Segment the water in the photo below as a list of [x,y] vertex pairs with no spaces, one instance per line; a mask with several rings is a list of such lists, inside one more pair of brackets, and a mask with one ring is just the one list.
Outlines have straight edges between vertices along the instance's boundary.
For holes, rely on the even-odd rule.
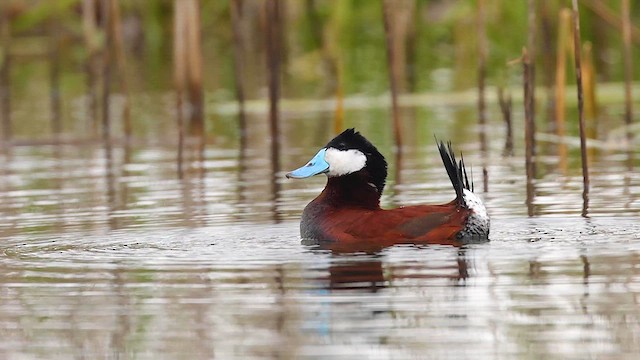
[[[335,253],[301,244],[297,225],[302,208],[323,188],[323,177],[302,181],[285,180],[283,173],[306,162],[330,136],[328,128],[287,120],[283,138],[282,172],[271,178],[267,139],[258,131],[250,132],[250,146],[241,153],[222,136],[217,146],[208,146],[201,161],[187,153],[185,180],[176,177],[175,150],[172,146],[135,145],[129,153],[116,145],[112,163],[106,162],[101,145],[18,146],[2,161],[0,187],[0,358],[139,358],[314,358],[447,358],[636,358],[640,350],[640,222],[640,175],[627,169],[626,155],[621,150],[593,150],[592,187],[588,218],[581,218],[582,201],[579,165],[573,160],[563,172],[554,157],[542,157],[533,208],[536,218],[526,216],[523,158],[501,158],[500,139],[494,139],[488,164],[489,192],[483,195],[492,218],[491,242],[466,246],[395,246],[376,253]],[[474,132],[448,133],[440,124],[419,125],[415,141],[410,136],[400,172],[396,171],[397,160],[390,156],[391,176],[383,202],[384,206],[450,201],[454,194],[439,160],[431,133],[452,139],[476,172],[476,189],[481,188],[480,164]],[[366,125],[366,113],[353,120],[387,154],[391,154],[390,136],[377,124]]]
[[443,246],[389,248],[377,254],[335,254],[299,245],[296,223],[186,229],[114,231],[104,235],[26,235],[13,237],[2,242],[1,312],[2,352],[4,358],[78,358],[99,356],[137,358],[324,358],[334,354],[346,358],[406,358],[410,357],[471,358],[487,357],[582,358],[616,355],[632,357],[640,350],[639,336],[640,246],[636,240],[640,227],[634,219],[511,219],[494,221],[492,242],[459,249]]

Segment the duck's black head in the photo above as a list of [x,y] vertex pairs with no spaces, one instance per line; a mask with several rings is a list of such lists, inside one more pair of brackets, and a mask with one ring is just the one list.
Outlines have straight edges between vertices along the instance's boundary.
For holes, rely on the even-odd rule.
[[387,163],[383,156],[374,145],[358,132],[352,128],[346,130],[327,143],[325,147],[319,151],[313,159],[304,166],[287,174],[287,177],[294,178],[304,178],[323,173],[330,177],[338,177],[347,176],[351,174],[357,174],[366,176],[368,182],[376,187],[378,194],[382,194],[385,184],[387,173]]

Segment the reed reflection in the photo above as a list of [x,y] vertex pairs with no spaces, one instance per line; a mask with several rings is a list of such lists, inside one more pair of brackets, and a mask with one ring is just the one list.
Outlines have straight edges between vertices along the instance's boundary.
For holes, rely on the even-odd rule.
[[[53,173],[58,175],[51,178],[52,184],[52,189],[54,190],[53,197],[56,204],[65,204],[65,196],[63,195],[64,185],[64,177],[61,175],[64,174],[63,155],[62,145],[57,140],[53,145]],[[52,211],[55,215],[55,221],[53,225],[55,230],[61,233],[64,229],[65,221],[64,217],[65,209],[65,205],[61,206],[55,206]]]
[[626,157],[626,168],[627,170],[624,175],[624,180],[623,193],[626,197],[628,201],[625,201],[625,209],[629,209],[631,205],[634,201],[634,196],[629,196],[631,195],[632,181],[632,177],[634,166],[633,164],[634,160],[634,153],[631,146],[627,146]]
[[189,137],[185,139],[189,141],[187,148],[189,150],[186,154],[186,165],[181,165],[183,172],[180,182],[182,192],[183,218],[186,226],[205,225],[206,216],[206,172],[205,163],[204,144],[202,139]]
[[246,138],[239,148],[236,191],[237,195],[235,218],[239,220],[250,218],[255,221],[273,220],[279,217],[275,203],[279,196],[279,185],[276,181],[270,151],[270,138],[263,135],[269,127],[262,114],[246,113]]
[[271,210],[272,218],[274,223],[281,223],[281,213],[278,207],[280,199],[280,194],[281,186],[278,175],[280,170],[280,144],[278,138],[274,138],[270,141],[272,142],[271,151],[271,157],[272,171],[270,175],[271,189]]
[[7,147],[6,151],[0,154],[2,161],[0,164],[0,214],[2,214],[3,222],[6,227],[1,233],[5,236],[9,236],[18,231],[18,218],[14,216],[15,210],[11,205],[13,201],[9,193],[14,190],[14,186],[10,178],[15,175],[12,166],[14,159],[13,153],[11,148]]
[[395,159],[394,176],[393,190],[393,194],[391,198],[391,201],[394,207],[401,206],[399,199],[401,196],[402,183],[403,177],[402,179],[403,161],[403,151],[397,150],[394,154]]
[[113,149],[110,141],[105,139],[104,157],[105,167],[104,171],[105,173],[106,194],[108,210],[107,219],[108,217],[109,228],[113,230],[118,228],[118,221],[114,214],[117,210],[116,187],[116,175],[114,172],[113,155],[112,153]]

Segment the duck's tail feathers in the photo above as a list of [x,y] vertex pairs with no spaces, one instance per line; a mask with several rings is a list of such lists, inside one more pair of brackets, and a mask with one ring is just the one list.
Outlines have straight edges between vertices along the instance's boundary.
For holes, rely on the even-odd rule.
[[464,195],[464,191],[465,189],[473,192],[474,188],[473,181],[473,174],[471,177],[471,183],[469,180],[462,155],[461,156],[461,160],[457,162],[450,142],[445,143],[436,139],[438,143],[438,148],[445,168],[456,193],[456,201],[460,206],[465,206]]

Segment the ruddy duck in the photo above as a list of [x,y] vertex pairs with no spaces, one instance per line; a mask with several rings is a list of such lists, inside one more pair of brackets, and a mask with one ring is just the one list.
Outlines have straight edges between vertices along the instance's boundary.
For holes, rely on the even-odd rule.
[[286,174],[287,178],[301,179],[324,173],[329,178],[322,193],[308,204],[303,211],[300,227],[301,238],[311,240],[344,244],[365,242],[382,246],[405,243],[418,244],[443,243],[458,244],[470,241],[488,240],[490,222],[483,202],[473,191],[473,185],[469,182],[463,160],[457,162],[450,144],[439,143],[438,148],[446,170],[456,194],[456,198],[448,203],[440,205],[418,205],[387,209],[380,208],[380,198],[384,188],[387,175],[387,162],[377,148],[358,132],[350,128],[333,139],[305,165]]

